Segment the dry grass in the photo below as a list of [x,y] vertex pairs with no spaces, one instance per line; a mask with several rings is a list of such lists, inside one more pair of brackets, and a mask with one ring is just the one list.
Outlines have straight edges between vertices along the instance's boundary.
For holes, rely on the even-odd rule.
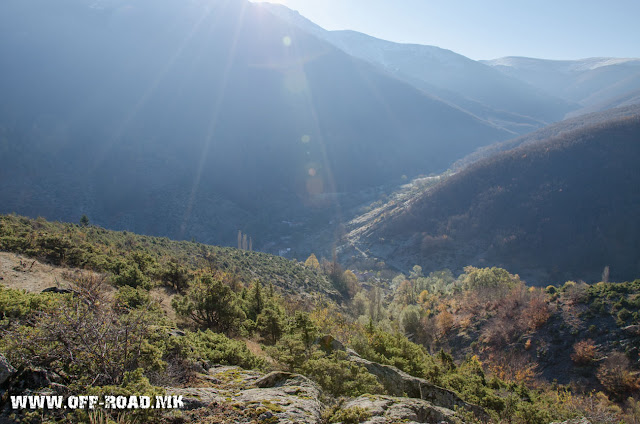
[[5,252],[0,252],[0,284],[12,289],[23,289],[29,292],[40,292],[45,289],[50,287],[71,288],[72,282],[68,277],[64,275],[69,269],[45,264],[33,259],[17,254]]

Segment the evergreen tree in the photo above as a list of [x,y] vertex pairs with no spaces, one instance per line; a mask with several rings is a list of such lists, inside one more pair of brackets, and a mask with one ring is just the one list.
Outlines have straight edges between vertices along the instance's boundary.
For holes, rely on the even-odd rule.
[[270,344],[275,344],[283,334],[285,326],[285,314],[281,307],[271,300],[263,309],[256,321],[256,326],[261,336]]
[[80,219],[79,224],[80,222],[80,226],[85,227],[89,226],[90,222],[88,217],[86,216],[88,215],[83,214]]
[[253,285],[249,294],[249,318],[255,321],[260,313],[262,312],[265,303],[263,294],[262,293],[262,284],[260,281],[256,281]]
[[178,315],[190,319],[199,326],[211,329],[215,331],[228,333],[239,326],[240,322],[246,318],[239,305],[235,294],[224,280],[225,275],[221,274],[214,275],[206,274],[195,280],[191,285],[186,295],[177,297],[172,301],[172,305]]

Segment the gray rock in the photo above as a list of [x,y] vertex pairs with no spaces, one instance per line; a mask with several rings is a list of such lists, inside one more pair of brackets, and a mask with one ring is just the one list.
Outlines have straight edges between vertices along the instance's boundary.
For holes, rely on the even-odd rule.
[[297,375],[292,373],[280,371],[274,371],[262,377],[255,381],[255,386],[259,388],[265,388],[278,387],[284,385],[291,379],[296,377]]
[[630,325],[623,328],[622,330],[633,335],[640,335],[640,324],[636,324],[634,325]]
[[583,417],[579,418],[577,418],[569,420],[562,422],[556,422],[550,424],[591,424],[591,422],[587,419]]
[[255,371],[244,370],[238,367],[230,366],[217,366],[209,369],[209,376],[203,380],[218,382],[217,387],[197,388],[167,388],[167,394],[174,395],[182,395],[186,410],[206,407],[210,405],[229,405],[235,409],[254,411],[259,414],[259,420],[284,424],[316,424],[321,422],[321,414],[324,408],[320,400],[321,390],[313,381],[301,375],[277,371],[264,375]]
[[168,331],[168,335],[172,337],[183,337],[187,334],[185,332],[179,329],[170,329],[172,330]]
[[430,402],[435,405],[451,410],[459,408],[472,412],[477,418],[484,421],[488,421],[490,417],[480,406],[468,403],[461,399],[455,392],[435,385],[424,379],[412,376],[392,366],[380,364],[361,358],[358,354],[351,350],[347,350],[349,360],[363,366],[372,374],[376,376],[385,388],[387,392],[396,396],[405,396],[425,400]]
[[370,417],[364,424],[389,424],[402,422],[405,423],[440,423],[461,424],[464,422],[451,410],[437,406],[425,400],[381,395],[363,395],[346,403],[342,406],[344,409],[358,407],[363,409],[369,413]]
[[170,395],[183,396],[184,409],[188,410],[207,407],[209,405],[215,402],[221,402],[225,398],[221,395],[219,390],[214,388],[167,388],[167,394]]
[[2,354],[0,354],[0,385],[1,385],[17,372],[16,370]]
[[17,391],[21,392],[27,390],[33,390],[52,387],[53,383],[56,383],[55,387],[57,388],[62,387],[62,379],[58,374],[40,367],[29,367],[24,369],[12,379],[10,390],[13,391]]
[[244,402],[248,404],[260,404],[269,409],[281,424],[315,424],[321,422],[321,414],[324,408],[320,400],[321,390],[313,381],[301,375],[275,371],[254,382],[256,388],[242,391],[237,393],[234,400]]

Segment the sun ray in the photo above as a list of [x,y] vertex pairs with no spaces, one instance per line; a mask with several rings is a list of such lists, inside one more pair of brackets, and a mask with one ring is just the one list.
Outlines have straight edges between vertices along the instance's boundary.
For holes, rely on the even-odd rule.
[[209,5],[204,12],[198,19],[195,24],[182,40],[180,44],[149,84],[143,93],[127,114],[121,123],[115,130],[108,140],[100,145],[100,148],[95,157],[96,159],[93,165],[93,171],[97,168],[108,152],[121,138],[125,132],[146,104],[152,95],[170,70],[177,62],[185,48],[192,39],[199,29],[204,21],[208,18],[212,11],[213,7]]
[[204,168],[210,150],[213,143],[218,123],[218,119],[224,98],[226,94],[227,85],[232,65],[235,59],[238,40],[247,5],[243,2],[241,8],[235,27],[232,44],[228,55],[218,91],[217,92],[217,98],[211,114],[211,121],[204,139],[199,161],[197,166],[196,173],[191,189],[182,222],[180,228],[180,236],[183,237],[186,231],[191,215]]

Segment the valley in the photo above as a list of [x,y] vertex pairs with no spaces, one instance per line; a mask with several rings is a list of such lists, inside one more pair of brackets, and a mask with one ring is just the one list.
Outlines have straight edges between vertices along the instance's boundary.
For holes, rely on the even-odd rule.
[[[0,10],[0,423],[181,424],[185,423],[298,424],[492,423],[499,424],[631,424],[640,422],[640,64],[637,57],[593,57],[556,59],[571,37],[595,3],[568,11],[563,3],[544,14],[523,5],[451,10],[450,4],[408,2],[390,12],[384,4],[357,9],[358,2],[309,2],[303,8],[337,20],[325,27],[289,6],[305,2],[226,0],[2,0]],[[14,402],[22,396],[57,396],[64,399],[75,396],[183,396],[180,408],[137,409],[25,408]],[[587,29],[603,38],[589,51],[615,51],[605,14],[618,13],[617,22],[634,15],[630,5],[600,10],[599,23]],[[399,31],[392,41],[369,35],[337,22],[371,15]],[[495,48],[542,46],[549,58],[504,55],[481,58],[484,37],[496,33]],[[437,43],[439,32],[477,46],[468,57]],[[411,29],[424,35],[422,44],[407,39]],[[566,36],[549,41],[561,21]],[[510,20],[485,12],[495,9],[515,17]],[[432,20],[446,9],[455,20]],[[521,39],[536,18],[541,24]]]

